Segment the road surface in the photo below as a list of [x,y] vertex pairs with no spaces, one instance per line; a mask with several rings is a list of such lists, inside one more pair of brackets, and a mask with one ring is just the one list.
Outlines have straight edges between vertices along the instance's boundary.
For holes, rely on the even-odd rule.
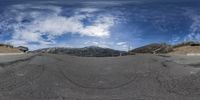
[[107,57],[103,58],[87,57],[79,57],[64,55],[40,54],[30,55],[18,55],[12,58],[16,60],[3,60],[2,55],[0,58],[1,62],[0,63],[0,100],[199,100],[200,96],[200,69],[196,66],[192,66],[190,62],[190,64],[176,63],[182,58],[176,58],[172,56],[141,55],[137,55],[120,57]]

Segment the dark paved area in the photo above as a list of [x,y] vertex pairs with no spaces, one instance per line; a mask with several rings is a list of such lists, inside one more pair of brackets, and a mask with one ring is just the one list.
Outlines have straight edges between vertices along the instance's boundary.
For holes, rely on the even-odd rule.
[[170,57],[151,55],[139,55],[119,57],[94,58],[92,57],[77,57],[62,55],[40,54],[41,55],[29,56],[24,58],[24,60],[16,58],[16,60],[7,62],[5,61],[0,63],[0,100],[199,100],[200,96],[200,77],[199,68],[191,66],[187,64],[179,63],[172,61]]

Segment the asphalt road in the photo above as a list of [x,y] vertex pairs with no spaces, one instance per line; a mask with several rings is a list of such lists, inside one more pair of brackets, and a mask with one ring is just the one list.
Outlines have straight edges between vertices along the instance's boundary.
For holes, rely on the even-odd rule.
[[[194,66],[190,64],[180,63],[175,62],[182,59],[181,57],[177,58],[172,56],[170,57],[166,56],[146,55],[139,55],[119,57],[108,57],[104,58],[86,57],[78,57],[63,55],[40,54],[36,55],[18,55],[18,57],[12,57],[16,60],[5,60],[0,62],[0,100],[199,100],[200,96],[200,75],[198,65]],[[3,59],[1,55],[0,60]]]

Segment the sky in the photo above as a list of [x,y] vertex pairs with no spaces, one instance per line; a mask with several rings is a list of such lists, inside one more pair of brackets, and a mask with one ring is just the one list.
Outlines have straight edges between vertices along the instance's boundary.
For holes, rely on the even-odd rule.
[[76,48],[88,46],[97,46],[127,51],[128,50],[152,43],[162,43],[175,44],[187,41],[200,41],[200,0],[0,0],[0,42],[14,45],[15,46],[26,46],[33,50],[50,47],[71,47]]

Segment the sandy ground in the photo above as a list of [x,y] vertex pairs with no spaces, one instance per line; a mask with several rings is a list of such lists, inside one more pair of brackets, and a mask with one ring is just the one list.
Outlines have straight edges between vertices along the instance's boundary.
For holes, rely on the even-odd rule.
[[184,55],[193,53],[200,54],[200,46],[181,46],[183,47],[178,47],[174,49],[175,50],[169,53],[170,54],[186,54]]
[[20,50],[16,48],[4,47],[0,46],[0,53],[22,53],[22,51],[20,51]]
[[[191,66],[198,63],[197,58],[187,58],[187,56],[170,56],[142,55],[138,55],[119,57],[93,58],[95,57],[77,57],[62,55],[41,54],[39,55],[33,55],[29,56],[25,55],[16,55],[19,57],[13,56],[16,60],[8,61],[1,61],[0,73],[0,100],[199,100],[200,96],[200,70],[197,65]],[[0,56],[0,61],[5,57]]]

